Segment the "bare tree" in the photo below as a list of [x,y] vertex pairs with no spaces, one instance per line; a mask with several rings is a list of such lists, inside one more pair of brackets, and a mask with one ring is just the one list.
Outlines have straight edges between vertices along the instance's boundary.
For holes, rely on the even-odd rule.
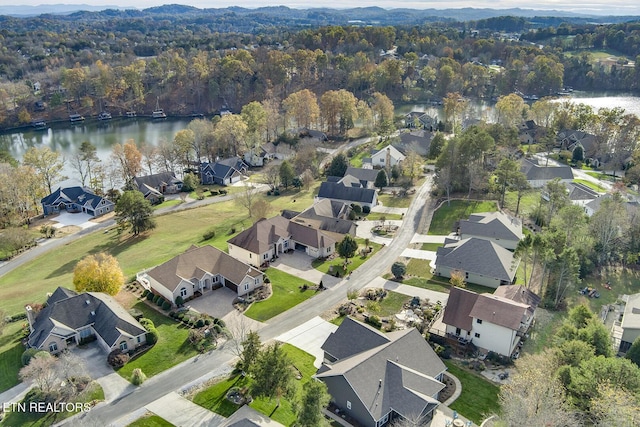
[[259,192],[257,188],[253,186],[249,183],[245,183],[244,189],[238,196],[235,200],[242,207],[248,210],[248,215],[251,219],[253,216],[253,208],[254,204],[259,196]]
[[278,187],[280,178],[279,172],[279,168],[275,163],[271,163],[265,167],[263,173],[263,182],[269,186],[273,190]]
[[47,353],[43,354],[39,354],[33,357],[27,366],[23,367],[19,372],[19,376],[22,381],[27,381],[32,380],[35,386],[39,388],[44,394],[50,394],[60,385],[60,381],[56,367],[57,359]]

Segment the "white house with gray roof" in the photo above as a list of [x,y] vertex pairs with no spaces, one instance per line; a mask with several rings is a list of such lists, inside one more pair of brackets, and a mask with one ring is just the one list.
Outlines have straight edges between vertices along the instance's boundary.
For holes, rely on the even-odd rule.
[[507,249],[514,250],[523,236],[521,221],[502,212],[498,211],[497,212],[475,213],[470,215],[468,220],[462,220],[459,224],[459,230],[460,238],[463,239],[474,237],[491,241]]
[[137,279],[145,287],[164,297],[168,301],[174,302],[179,295],[185,300],[198,292],[202,293],[224,287],[231,289],[240,296],[244,295],[263,285],[264,281],[264,273],[210,245],[200,247],[192,246],[183,253],[173,258],[168,261],[145,272],[138,273]]
[[476,284],[494,288],[499,286],[513,283],[520,259],[514,258],[513,253],[492,241],[474,237],[458,240],[446,239],[443,247],[439,247],[436,253],[435,268],[435,275],[450,278],[453,271],[461,271],[465,276],[465,281]]
[[434,410],[439,405],[438,394],[445,386],[442,381],[446,367],[415,327],[386,334],[347,317],[337,330],[330,335],[322,346],[325,353],[325,360],[315,376],[326,384],[333,402],[341,411],[354,419],[363,427],[376,427],[388,425],[394,420],[411,419],[420,418],[421,425],[432,419]]
[[73,291],[59,286],[48,298],[46,306],[37,314],[29,304],[25,307],[30,330],[27,345],[31,348],[47,351],[52,354],[57,354],[72,346],[87,341],[95,339],[106,352],[119,348],[124,351],[130,351],[146,343],[146,329],[109,295],[97,292],[86,292],[79,294]]

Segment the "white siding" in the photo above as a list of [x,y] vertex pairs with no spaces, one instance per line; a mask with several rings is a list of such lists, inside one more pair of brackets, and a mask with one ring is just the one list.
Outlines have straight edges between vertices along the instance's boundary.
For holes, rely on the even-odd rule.
[[[465,279],[466,282],[480,285],[493,288],[497,288],[500,286],[501,280],[496,278],[493,278],[472,273],[468,273],[468,278]],[[439,265],[436,265],[435,274],[444,277],[450,278],[452,269],[451,268]]]
[[228,243],[229,255],[247,264],[257,267],[261,265],[266,261],[269,261],[273,256],[273,248],[266,252],[267,258],[265,261],[264,257],[265,254],[259,254],[253,253],[243,248],[230,244]]
[[[475,318],[473,320],[471,338],[474,345],[506,356],[510,356],[515,348],[519,340],[516,334],[517,331],[501,326],[492,323],[484,319],[480,325]],[[480,337],[475,336],[476,332]]]

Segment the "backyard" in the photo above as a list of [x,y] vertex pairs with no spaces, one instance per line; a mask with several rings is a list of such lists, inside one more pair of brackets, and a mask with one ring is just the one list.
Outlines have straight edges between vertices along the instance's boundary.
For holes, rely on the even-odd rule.
[[489,416],[495,413],[499,406],[498,400],[499,388],[488,380],[483,377],[458,366],[457,364],[451,361],[445,361],[448,371],[459,379],[462,385],[462,392],[460,396],[450,407],[478,425]]
[[[296,391],[293,400],[281,398],[278,406],[275,400],[263,398],[254,399],[250,404],[251,407],[261,412],[276,421],[288,426],[293,424],[297,420],[294,406],[298,406],[301,398],[304,385],[309,381],[316,372],[314,364],[315,357],[289,344],[284,343],[282,347],[295,369],[300,372],[301,378],[295,382]],[[226,417],[238,410],[240,406],[233,403],[226,398],[227,392],[233,387],[243,388],[251,385],[251,378],[235,374],[197,393],[193,398],[193,402],[201,406]]]
[[443,202],[438,209],[434,212],[428,234],[431,235],[447,235],[455,231],[454,227],[457,221],[468,218],[469,214],[483,212],[491,212],[497,210],[497,205],[495,201],[478,201],[456,200],[451,200],[450,203]]

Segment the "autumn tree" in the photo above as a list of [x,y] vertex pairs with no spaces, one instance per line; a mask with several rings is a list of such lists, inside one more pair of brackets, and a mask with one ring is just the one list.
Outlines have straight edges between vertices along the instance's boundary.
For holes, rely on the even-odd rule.
[[283,100],[282,105],[286,112],[288,118],[293,119],[299,127],[310,129],[314,127],[317,122],[320,115],[320,110],[316,95],[308,89],[304,89],[300,91],[293,93]]
[[247,104],[242,107],[241,116],[247,127],[247,141],[246,145],[248,149],[253,149],[260,145],[260,144],[265,138],[267,127],[267,112],[263,105],[258,102],[254,101]]
[[260,195],[258,189],[249,183],[245,183],[243,190],[238,196],[235,200],[237,204],[247,210],[249,218],[253,218],[253,210],[255,202],[257,201]]
[[327,127],[329,134],[335,135],[339,134],[344,135],[348,130],[354,126],[354,123],[357,118],[357,100],[352,93],[343,89],[336,91],[332,90],[324,93],[321,98],[321,111],[323,121]]
[[125,191],[119,199],[115,207],[116,220],[121,227],[129,227],[132,233],[136,236],[145,231],[155,228],[156,222],[152,217],[153,213],[153,209],[149,201],[145,199],[143,194],[136,190],[131,191]]
[[34,386],[40,390],[47,396],[51,395],[60,386],[60,381],[56,369],[57,359],[47,353],[43,352],[32,357],[28,365],[22,368],[19,373],[19,376],[22,381],[33,381]]
[[466,277],[465,273],[459,270],[452,270],[450,276],[450,282],[452,286],[461,288],[465,288],[466,286]]
[[58,152],[54,152],[49,147],[45,146],[41,148],[32,147],[27,150],[23,157],[23,165],[32,167],[41,181],[45,189],[50,193],[52,192],[53,184],[66,178],[62,176],[62,171],[64,167],[63,160]]
[[112,149],[112,157],[119,166],[123,181],[126,183],[130,183],[136,176],[138,176],[142,169],[141,163],[142,159],[142,155],[133,140],[129,140],[123,145],[116,143]]
[[451,124],[453,134],[459,131],[462,124],[463,115],[468,105],[468,101],[460,93],[454,92],[452,93],[447,93],[446,97],[443,100],[443,107],[446,121]]
[[395,130],[394,121],[394,106],[392,101],[384,94],[378,92],[374,92],[371,103],[371,108],[373,112],[374,122],[377,131],[384,137],[388,136],[390,134]]
[[323,411],[329,403],[330,397],[328,393],[326,385],[321,381],[312,379],[305,385],[304,390],[301,407],[297,420],[297,425],[307,427],[321,427],[325,425]]
[[103,292],[112,295],[116,295],[120,290],[124,282],[124,275],[116,258],[103,252],[92,255],[88,255],[78,262],[75,267],[73,281],[75,288],[78,292]]
[[82,186],[85,186],[88,180],[89,185],[93,187],[93,172],[96,166],[100,161],[97,155],[97,150],[95,146],[88,141],[83,141],[78,151],[71,156],[71,166],[78,172]]
[[526,116],[528,109],[527,105],[519,95],[512,93],[502,97],[501,96],[495,106],[497,123],[501,124],[506,127],[517,127],[523,120]]

